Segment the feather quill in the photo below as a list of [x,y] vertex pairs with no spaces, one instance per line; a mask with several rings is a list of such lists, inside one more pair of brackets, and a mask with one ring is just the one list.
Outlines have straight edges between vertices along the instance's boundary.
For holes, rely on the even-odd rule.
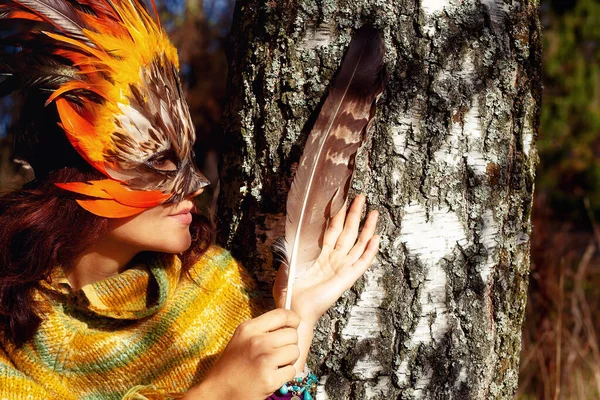
[[321,252],[323,236],[329,219],[341,209],[346,201],[354,170],[355,157],[358,149],[365,138],[366,130],[374,115],[374,105],[383,90],[385,79],[383,57],[385,50],[383,41],[375,29],[363,26],[353,37],[339,71],[309,136],[287,199],[287,218],[285,232],[285,257],[288,270],[288,277],[285,308],[290,309],[293,281],[312,266]]

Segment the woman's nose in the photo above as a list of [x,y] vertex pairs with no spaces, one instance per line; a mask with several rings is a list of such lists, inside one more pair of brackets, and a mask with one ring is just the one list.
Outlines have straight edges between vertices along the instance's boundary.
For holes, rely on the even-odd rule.
[[196,190],[197,191],[192,192],[185,197],[190,199],[198,196],[203,193],[204,189],[204,187],[202,187]]

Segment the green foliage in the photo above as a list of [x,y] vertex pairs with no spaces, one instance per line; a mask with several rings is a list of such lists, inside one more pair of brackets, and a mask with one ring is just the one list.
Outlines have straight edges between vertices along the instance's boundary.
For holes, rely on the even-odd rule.
[[589,197],[596,212],[600,211],[600,119],[600,3],[595,0],[579,0],[574,8],[561,15],[550,14],[549,19],[549,26],[544,33],[544,95],[542,108],[540,136],[538,146],[541,162],[538,175],[538,187],[541,191],[549,193],[557,210],[572,214],[584,215],[582,197]]

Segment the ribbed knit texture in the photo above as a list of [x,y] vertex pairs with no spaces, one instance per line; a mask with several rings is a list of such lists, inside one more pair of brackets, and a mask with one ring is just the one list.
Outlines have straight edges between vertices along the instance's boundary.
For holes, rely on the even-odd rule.
[[0,337],[0,399],[157,399],[175,397],[198,383],[216,360],[240,323],[263,312],[261,304],[255,302],[252,282],[233,258],[221,248],[211,247],[188,273],[182,273],[179,259],[175,256],[138,265],[114,277],[88,285],[77,291],[71,291],[60,267],[55,269],[51,283],[44,282],[35,298],[45,306],[44,321],[31,342],[18,349]]

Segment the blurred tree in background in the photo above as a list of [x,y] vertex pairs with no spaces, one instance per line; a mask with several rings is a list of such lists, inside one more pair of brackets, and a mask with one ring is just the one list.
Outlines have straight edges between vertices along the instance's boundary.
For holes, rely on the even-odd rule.
[[600,227],[595,222],[600,214],[600,56],[600,3],[596,0],[542,0],[541,15],[544,42],[543,61],[543,77],[544,87],[538,152],[540,157],[537,173],[533,215],[532,255],[531,276],[523,335],[518,399],[600,399],[600,351],[598,337],[600,319],[596,311],[600,306],[600,294],[596,288],[600,286]]
[[538,146],[541,162],[538,171],[538,190],[549,195],[554,210],[561,215],[587,219],[583,205],[583,198],[588,197],[594,210],[600,210],[600,159],[597,155],[600,150],[600,65],[600,2],[595,0],[552,2],[544,6],[544,83],[545,87],[541,120],[541,130]]
[[233,1],[225,0],[168,0],[161,4],[161,19],[179,53],[181,65],[181,76],[191,114],[195,124],[198,136],[197,143],[201,145],[198,150],[202,151],[208,147],[218,146],[221,113],[224,104],[227,74],[227,61],[225,55],[225,45],[229,31],[229,27],[233,10]]

